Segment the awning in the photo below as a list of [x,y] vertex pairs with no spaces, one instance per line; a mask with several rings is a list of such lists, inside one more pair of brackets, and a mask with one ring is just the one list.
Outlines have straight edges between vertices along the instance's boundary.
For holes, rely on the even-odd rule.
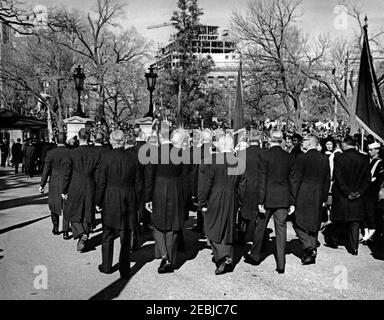
[[29,128],[30,129],[39,129],[48,127],[46,122],[33,117],[29,117],[21,115],[18,113],[8,109],[0,109],[0,129],[6,129],[10,130],[15,129],[21,129],[21,130]]

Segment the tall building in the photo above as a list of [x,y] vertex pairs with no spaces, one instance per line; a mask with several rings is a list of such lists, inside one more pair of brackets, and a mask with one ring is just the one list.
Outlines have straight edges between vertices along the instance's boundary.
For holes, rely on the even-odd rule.
[[[235,50],[235,42],[230,39],[229,31],[225,29],[220,32],[220,26],[212,26],[204,25],[199,28],[198,37],[193,42],[193,53],[197,56],[205,58],[211,58],[214,63],[213,71],[208,76],[208,85],[214,85],[225,86],[229,85],[234,86],[236,83],[236,79],[239,62],[239,57]],[[179,63],[176,40],[175,39],[166,45],[159,46],[157,53],[155,67],[159,70],[178,67]]]

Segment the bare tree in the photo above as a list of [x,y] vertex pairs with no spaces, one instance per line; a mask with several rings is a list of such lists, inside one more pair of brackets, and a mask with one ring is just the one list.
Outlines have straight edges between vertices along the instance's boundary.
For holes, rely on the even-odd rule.
[[[260,79],[266,86],[267,95],[278,95],[282,100],[288,113],[294,113],[297,130],[301,132],[301,118],[300,118],[302,106],[301,95],[306,85],[306,77],[299,71],[300,59],[305,42],[295,24],[299,16],[298,8],[301,1],[275,0],[270,1],[263,0],[249,2],[246,15],[235,12],[232,18],[232,28],[239,41],[243,44],[243,48],[241,51],[243,58],[248,66],[251,75]],[[291,61],[295,57],[295,64]]]
[[69,41],[61,41],[59,44],[72,50],[81,57],[84,61],[89,63],[90,74],[95,78],[95,84],[97,87],[98,99],[97,114],[101,119],[105,119],[105,112],[104,108],[105,96],[105,75],[107,68],[106,52],[110,43],[111,34],[110,27],[117,27],[116,19],[122,16],[125,5],[122,1],[116,0],[97,0],[96,7],[86,17],[76,12],[70,12],[66,9],[58,10],[51,10],[48,26],[52,31],[63,33]]

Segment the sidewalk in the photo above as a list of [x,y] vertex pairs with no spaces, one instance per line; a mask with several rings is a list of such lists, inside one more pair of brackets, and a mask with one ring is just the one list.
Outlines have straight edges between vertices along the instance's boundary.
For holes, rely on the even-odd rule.
[[[142,247],[132,255],[132,265],[133,277],[129,280],[120,280],[118,271],[109,276],[98,272],[97,266],[101,263],[100,231],[92,235],[87,253],[76,252],[76,240],[63,241],[62,236],[53,236],[46,195],[41,195],[38,191],[40,176],[30,180],[23,174],[14,176],[11,170],[0,168],[0,299],[159,299],[241,299],[384,299],[383,281],[384,261],[373,257],[367,246],[360,246],[358,257],[349,255],[343,246],[335,250],[325,247],[321,236],[316,265],[302,266],[298,257],[299,245],[291,225],[288,225],[288,246],[286,273],[282,275],[275,273],[275,259],[271,254],[258,267],[247,265],[241,258],[233,273],[218,276],[214,275],[215,266],[211,261],[211,252],[206,246],[205,240],[189,229],[194,221],[194,216],[190,217],[184,234],[186,242],[186,252],[180,254],[179,269],[171,274],[160,275],[156,272],[160,261],[153,259],[154,246],[150,234],[146,234],[141,238]],[[48,278],[48,289],[36,289],[36,279],[46,267]],[[115,241],[114,263],[118,261],[119,241]],[[240,251],[236,256],[240,259]]]

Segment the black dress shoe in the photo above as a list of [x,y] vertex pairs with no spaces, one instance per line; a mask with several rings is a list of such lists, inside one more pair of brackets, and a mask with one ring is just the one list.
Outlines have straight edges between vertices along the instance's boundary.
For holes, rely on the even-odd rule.
[[218,275],[224,274],[230,272],[232,272],[234,268],[232,263],[232,259],[228,257],[223,260],[225,261],[222,261],[215,271],[215,274]]
[[52,231],[53,235],[59,235],[60,233],[58,229],[58,227],[53,227]]
[[66,240],[67,240],[71,239],[71,235],[70,237],[69,232],[64,232],[63,235],[63,239]]
[[352,255],[357,256],[358,255],[358,251],[355,249],[350,248],[346,248],[348,253],[350,253]]
[[163,259],[158,269],[158,273],[162,274],[166,273],[170,273],[174,272],[174,270],[173,265],[168,261],[169,260]]
[[84,235],[81,236],[78,241],[77,246],[77,251],[81,251],[85,248],[86,242],[88,238],[88,236],[84,234]]
[[307,250],[305,254],[303,256],[301,261],[302,263],[302,265],[306,265],[315,264],[316,260],[316,254],[314,250]]
[[248,264],[250,264],[256,266],[260,264],[262,262],[259,260],[257,260],[253,258],[247,253],[244,256],[244,262]]
[[280,274],[284,274],[285,273],[285,269],[282,269],[276,268],[276,271]]
[[99,264],[98,269],[101,273],[110,274],[114,273],[110,270],[111,271],[108,271],[104,270],[101,264],[100,266]]

